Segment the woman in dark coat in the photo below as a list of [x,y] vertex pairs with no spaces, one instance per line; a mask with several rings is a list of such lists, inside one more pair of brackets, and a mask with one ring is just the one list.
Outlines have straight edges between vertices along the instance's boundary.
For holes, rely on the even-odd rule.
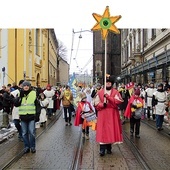
[[120,114],[122,122],[123,125],[125,122],[125,120],[124,113],[128,103],[129,97],[130,99],[130,94],[128,89],[126,89],[124,84],[122,83],[120,88],[119,91],[120,94],[123,100],[123,101],[119,106],[120,111],[121,113]]

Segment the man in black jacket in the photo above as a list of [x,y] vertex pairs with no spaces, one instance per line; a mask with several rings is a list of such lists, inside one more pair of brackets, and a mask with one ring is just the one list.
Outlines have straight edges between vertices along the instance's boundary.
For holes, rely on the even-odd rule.
[[4,92],[2,96],[3,98],[2,102],[3,112],[3,122],[1,126],[1,128],[10,128],[9,117],[10,111],[11,113],[11,108],[12,98],[10,94],[10,89],[11,88],[7,87]]

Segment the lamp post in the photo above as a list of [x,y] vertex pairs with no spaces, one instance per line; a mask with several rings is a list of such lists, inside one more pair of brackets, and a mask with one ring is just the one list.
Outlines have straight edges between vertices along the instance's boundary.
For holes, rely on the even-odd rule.
[[[72,54],[74,49],[73,50],[74,42],[74,38],[75,34],[80,33],[79,38],[79,42],[82,37],[82,33],[85,32],[91,32],[92,34],[92,31],[90,30],[86,30],[74,31],[74,28],[72,31],[72,38],[71,51],[70,57],[69,68],[69,73],[70,71],[71,62],[72,58]],[[79,47],[79,44],[78,45]],[[75,58],[74,57],[74,59],[75,59]]]

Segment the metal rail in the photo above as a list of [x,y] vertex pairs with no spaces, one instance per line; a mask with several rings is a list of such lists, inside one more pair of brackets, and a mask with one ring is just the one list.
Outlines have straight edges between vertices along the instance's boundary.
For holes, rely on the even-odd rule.
[[[24,154],[24,148],[23,150],[10,160],[2,167],[0,167],[1,170],[7,170],[12,164],[20,159]],[[62,111],[60,111],[55,118],[51,120],[49,124],[47,125],[45,129],[44,129],[36,136],[36,140],[38,140],[41,135],[52,127],[57,120],[58,120],[62,113]]]

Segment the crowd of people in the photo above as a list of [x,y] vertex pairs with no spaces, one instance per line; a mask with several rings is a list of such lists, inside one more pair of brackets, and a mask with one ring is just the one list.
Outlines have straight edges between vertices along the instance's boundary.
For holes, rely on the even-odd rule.
[[[135,136],[136,138],[140,138],[140,123],[142,118],[146,118],[148,121],[152,118],[158,131],[164,130],[163,129],[164,116],[167,115],[170,124],[170,86],[167,81],[159,84],[155,86],[154,82],[144,85],[134,83],[134,86],[130,88],[122,82],[116,87],[114,83],[114,77],[107,74],[105,84],[101,85],[99,82],[92,87],[77,87],[76,103],[69,85],[53,87],[49,84],[47,84],[46,88],[32,87],[29,81],[20,80],[17,87],[16,83],[12,87],[9,83],[7,86],[3,86],[0,92],[0,109],[3,113],[3,121],[1,128],[10,128],[9,118],[9,114],[12,114],[12,119],[18,131],[18,138],[24,142],[24,154],[29,152],[36,153],[36,141],[35,143],[36,129],[35,125],[38,121],[41,126],[45,126],[47,119],[51,119],[57,110],[63,109],[63,117],[65,122],[65,126],[71,126],[73,123],[72,118],[75,114],[74,123],[75,126],[82,126],[82,137],[88,140],[89,138],[89,127],[96,131],[96,142],[100,145],[99,152],[100,156],[112,153],[112,144],[120,144],[123,142],[122,127],[126,122],[126,120],[130,120],[130,129],[129,129],[131,137]],[[94,120],[88,121],[87,117],[87,113],[91,116],[95,114]]]
[[47,120],[47,119],[51,119],[52,115],[55,114],[56,110],[59,110],[61,101],[60,96],[64,87],[61,88],[61,86],[55,88],[48,84],[45,89],[38,87],[36,88],[31,86],[31,83],[28,81],[20,80],[18,84],[19,85],[12,86],[9,84],[6,86],[2,86],[2,89],[0,89],[0,111],[2,112],[3,118],[1,128],[10,128],[10,124],[9,117],[10,113],[12,115],[12,119],[15,126],[18,131],[18,139],[24,142],[24,153],[26,153],[30,152],[35,153],[36,151],[36,144],[35,140],[36,134],[36,122],[38,122],[42,125],[39,126],[44,126]]

